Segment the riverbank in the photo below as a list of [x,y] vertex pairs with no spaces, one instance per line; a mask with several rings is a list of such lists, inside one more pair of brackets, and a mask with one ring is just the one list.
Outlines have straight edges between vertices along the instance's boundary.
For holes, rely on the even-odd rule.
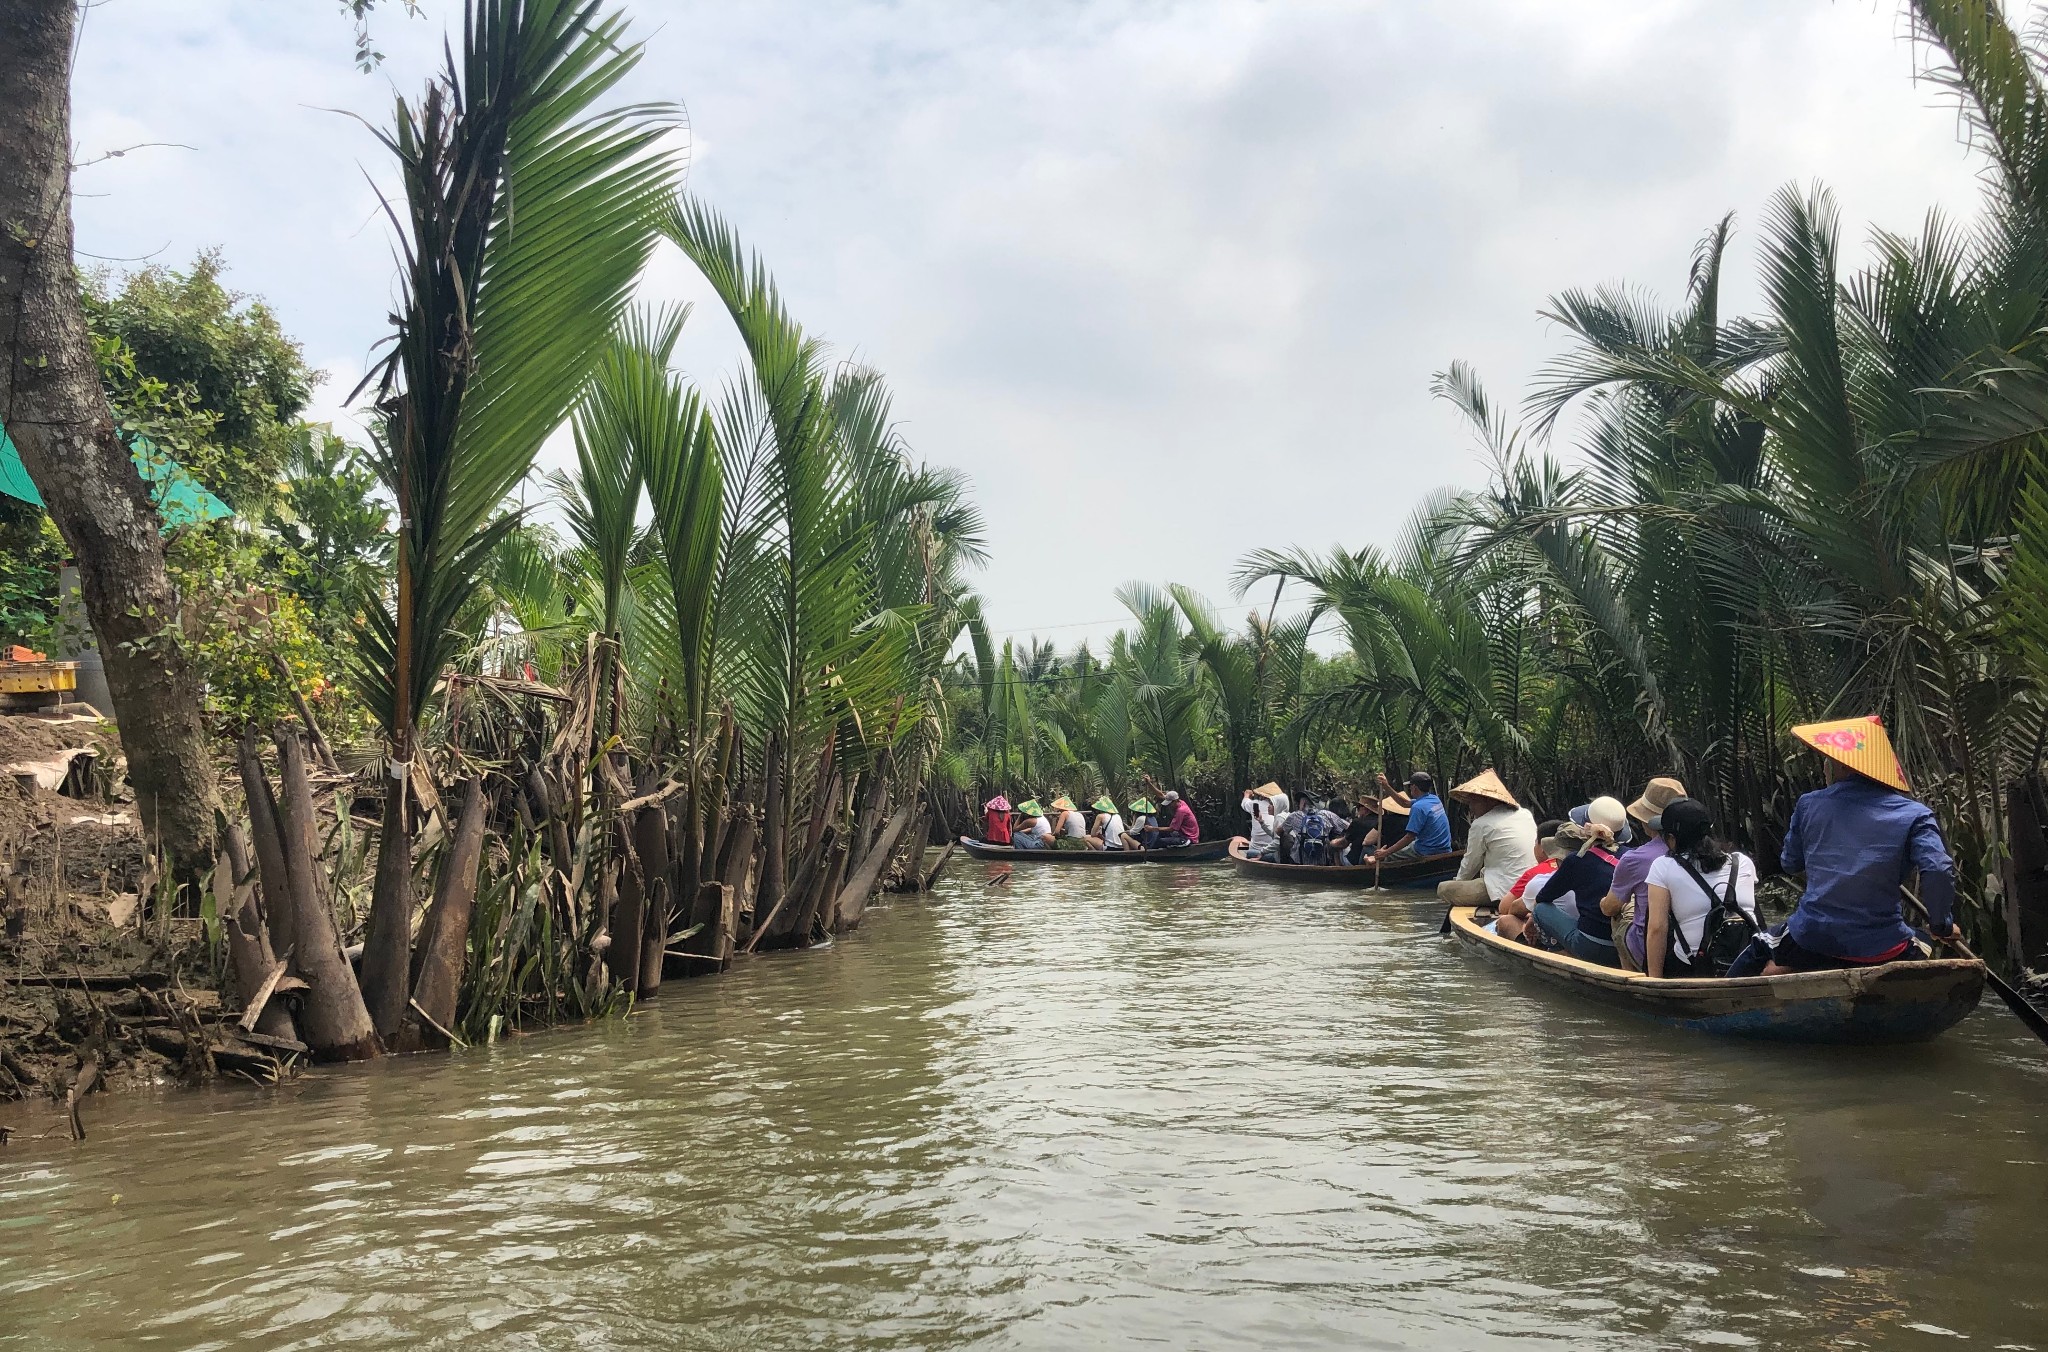
[[[262,792],[264,829],[276,840],[276,800],[306,799],[306,906],[331,927],[332,960],[316,974],[303,960],[308,948],[237,938],[276,925],[257,866],[266,847],[232,827],[211,890],[190,916],[171,918],[150,901],[156,885],[112,730],[97,719],[0,718],[0,974],[0,1101],[65,1101],[108,1090],[236,1078],[266,1085],[295,1075],[320,1052],[304,1017],[319,983],[360,980],[381,814],[364,776],[294,766],[283,789],[271,793],[259,762],[220,768],[224,785]],[[516,793],[483,792],[479,816],[460,825],[472,839],[468,877],[480,925],[455,952],[447,999],[464,1017],[430,1025],[448,1043],[490,1042],[528,1030],[617,1014],[654,998],[661,980],[717,975],[756,943],[754,830],[751,817],[720,818],[722,884],[697,896],[712,901],[709,923],[664,900],[685,895],[668,872],[682,860],[649,853],[647,830],[608,856],[591,849],[592,826],[569,832]],[[760,921],[762,936],[786,948],[857,927],[870,895],[923,882],[909,845],[926,816],[904,807],[887,830],[878,818],[837,848],[835,868],[796,879],[796,905],[776,905]],[[413,891],[428,907],[411,921],[424,936],[442,905],[455,816],[436,799],[420,831],[433,844]],[[626,923],[636,941],[644,927],[651,951],[621,963],[615,923],[627,881],[647,913]],[[657,788],[624,808],[644,824],[668,819],[673,789]],[[578,922],[573,932],[551,934],[549,912]],[[492,840],[523,830],[524,841],[510,850]],[[59,1119],[76,1134],[81,1116],[67,1109]]]

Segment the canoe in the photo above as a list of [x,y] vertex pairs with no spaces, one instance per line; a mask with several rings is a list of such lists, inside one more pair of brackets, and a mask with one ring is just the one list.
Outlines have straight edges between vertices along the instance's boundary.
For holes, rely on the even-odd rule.
[[1221,861],[1228,842],[1221,840],[1196,842],[1185,846],[1139,851],[1054,850],[1018,850],[1012,847],[992,845],[961,835],[959,845],[975,858],[994,861],[1075,864],[1126,864],[1150,862],[1202,863]]
[[1846,1044],[1895,1044],[1930,1040],[1954,1025],[1976,1008],[1987,980],[1981,961],[1956,959],[1898,962],[1860,968],[1740,978],[1655,979],[1510,942],[1485,929],[1475,918],[1475,907],[1456,907],[1449,912],[1452,932],[1462,944],[1494,963],[1614,1007],[1681,1027],[1725,1035],[1790,1042]]
[[[1239,871],[1249,875],[1290,882],[1332,886],[1370,888],[1375,885],[1375,869],[1370,865],[1298,865],[1252,858],[1248,856],[1249,841],[1238,836],[1229,843],[1229,858]],[[1453,877],[1462,859],[1463,850],[1444,855],[1383,865],[1378,872],[1378,884],[1384,888],[1420,886]]]

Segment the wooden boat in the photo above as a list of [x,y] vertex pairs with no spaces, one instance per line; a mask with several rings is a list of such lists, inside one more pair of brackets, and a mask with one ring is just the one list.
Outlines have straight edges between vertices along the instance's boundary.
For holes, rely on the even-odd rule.
[[1451,932],[1467,947],[1493,962],[1614,1007],[1683,1027],[1725,1035],[1804,1043],[1889,1044],[1926,1041],[1949,1029],[1974,1009],[1986,984],[1986,969],[1980,961],[1956,959],[1896,962],[1871,967],[1743,978],[1656,979],[1511,942],[1485,929],[1471,906],[1450,910]]
[[1150,862],[1205,863],[1221,861],[1228,843],[1222,840],[1196,842],[1185,846],[1135,851],[1083,850],[1019,850],[1012,847],[993,845],[962,835],[957,843],[973,857],[992,861],[1073,864],[1126,864]]
[[[1249,842],[1245,837],[1236,837],[1229,844],[1229,858],[1240,872],[1259,877],[1324,886],[1370,888],[1375,885],[1376,873],[1372,865],[1299,865],[1259,859],[1248,856]],[[1378,885],[1384,888],[1398,888],[1424,885],[1452,877],[1457,871],[1464,852],[1460,850],[1444,855],[1384,864],[1377,872]]]

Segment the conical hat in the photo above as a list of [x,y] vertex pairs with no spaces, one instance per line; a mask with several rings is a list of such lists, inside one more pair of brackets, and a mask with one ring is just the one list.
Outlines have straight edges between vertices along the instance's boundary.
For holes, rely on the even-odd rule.
[[1149,798],[1141,796],[1132,800],[1129,806],[1130,810],[1137,813],[1148,814],[1155,812],[1155,807]]
[[985,804],[986,810],[997,812],[1007,812],[1011,810],[1011,804],[1005,796],[997,795]]
[[1280,795],[1284,792],[1276,782],[1269,781],[1264,784],[1250,791],[1254,796],[1270,798]]
[[1512,808],[1519,808],[1520,804],[1508,790],[1492,768],[1488,768],[1473,778],[1451,790],[1453,795],[1468,795],[1480,797],[1504,804]]
[[1035,799],[1027,799],[1017,807],[1017,812],[1027,816],[1037,816],[1042,814],[1042,809]]
[[1056,809],[1064,811],[1072,811],[1077,807],[1067,795],[1061,795],[1052,800],[1051,806]]
[[1791,734],[1822,754],[1859,773],[1903,792],[1911,792],[1905,774],[1884,727],[1876,715],[1794,726]]
[[1118,810],[1113,800],[1106,795],[1097,798],[1090,806],[1097,812],[1114,813]]

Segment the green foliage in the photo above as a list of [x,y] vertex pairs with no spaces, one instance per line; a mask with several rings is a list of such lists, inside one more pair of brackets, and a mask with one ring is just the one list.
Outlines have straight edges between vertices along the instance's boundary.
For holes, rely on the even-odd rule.
[[147,434],[237,511],[247,512],[265,504],[297,441],[297,419],[319,378],[264,303],[227,290],[220,281],[225,266],[218,251],[202,252],[185,271],[153,265],[121,276],[100,268],[83,276],[84,308],[121,425]]
[[366,602],[380,587],[391,556],[390,511],[378,497],[378,481],[360,451],[324,425],[301,424],[292,430],[284,477],[260,514],[260,522],[273,538],[265,560],[272,586],[281,585],[306,606],[310,622],[325,642],[338,645],[350,637]]
[[39,508],[0,495],[0,646],[17,643],[38,651],[49,651],[55,638],[57,611],[57,572],[68,552],[48,515]]
[[347,699],[339,684],[333,643],[310,604],[290,590],[276,586],[276,546],[232,519],[178,532],[171,540],[166,562],[183,603],[180,634],[205,678],[208,719],[222,735],[233,736],[249,722],[265,728],[298,714],[294,692],[304,699],[331,738],[359,737],[366,728],[361,706]]

